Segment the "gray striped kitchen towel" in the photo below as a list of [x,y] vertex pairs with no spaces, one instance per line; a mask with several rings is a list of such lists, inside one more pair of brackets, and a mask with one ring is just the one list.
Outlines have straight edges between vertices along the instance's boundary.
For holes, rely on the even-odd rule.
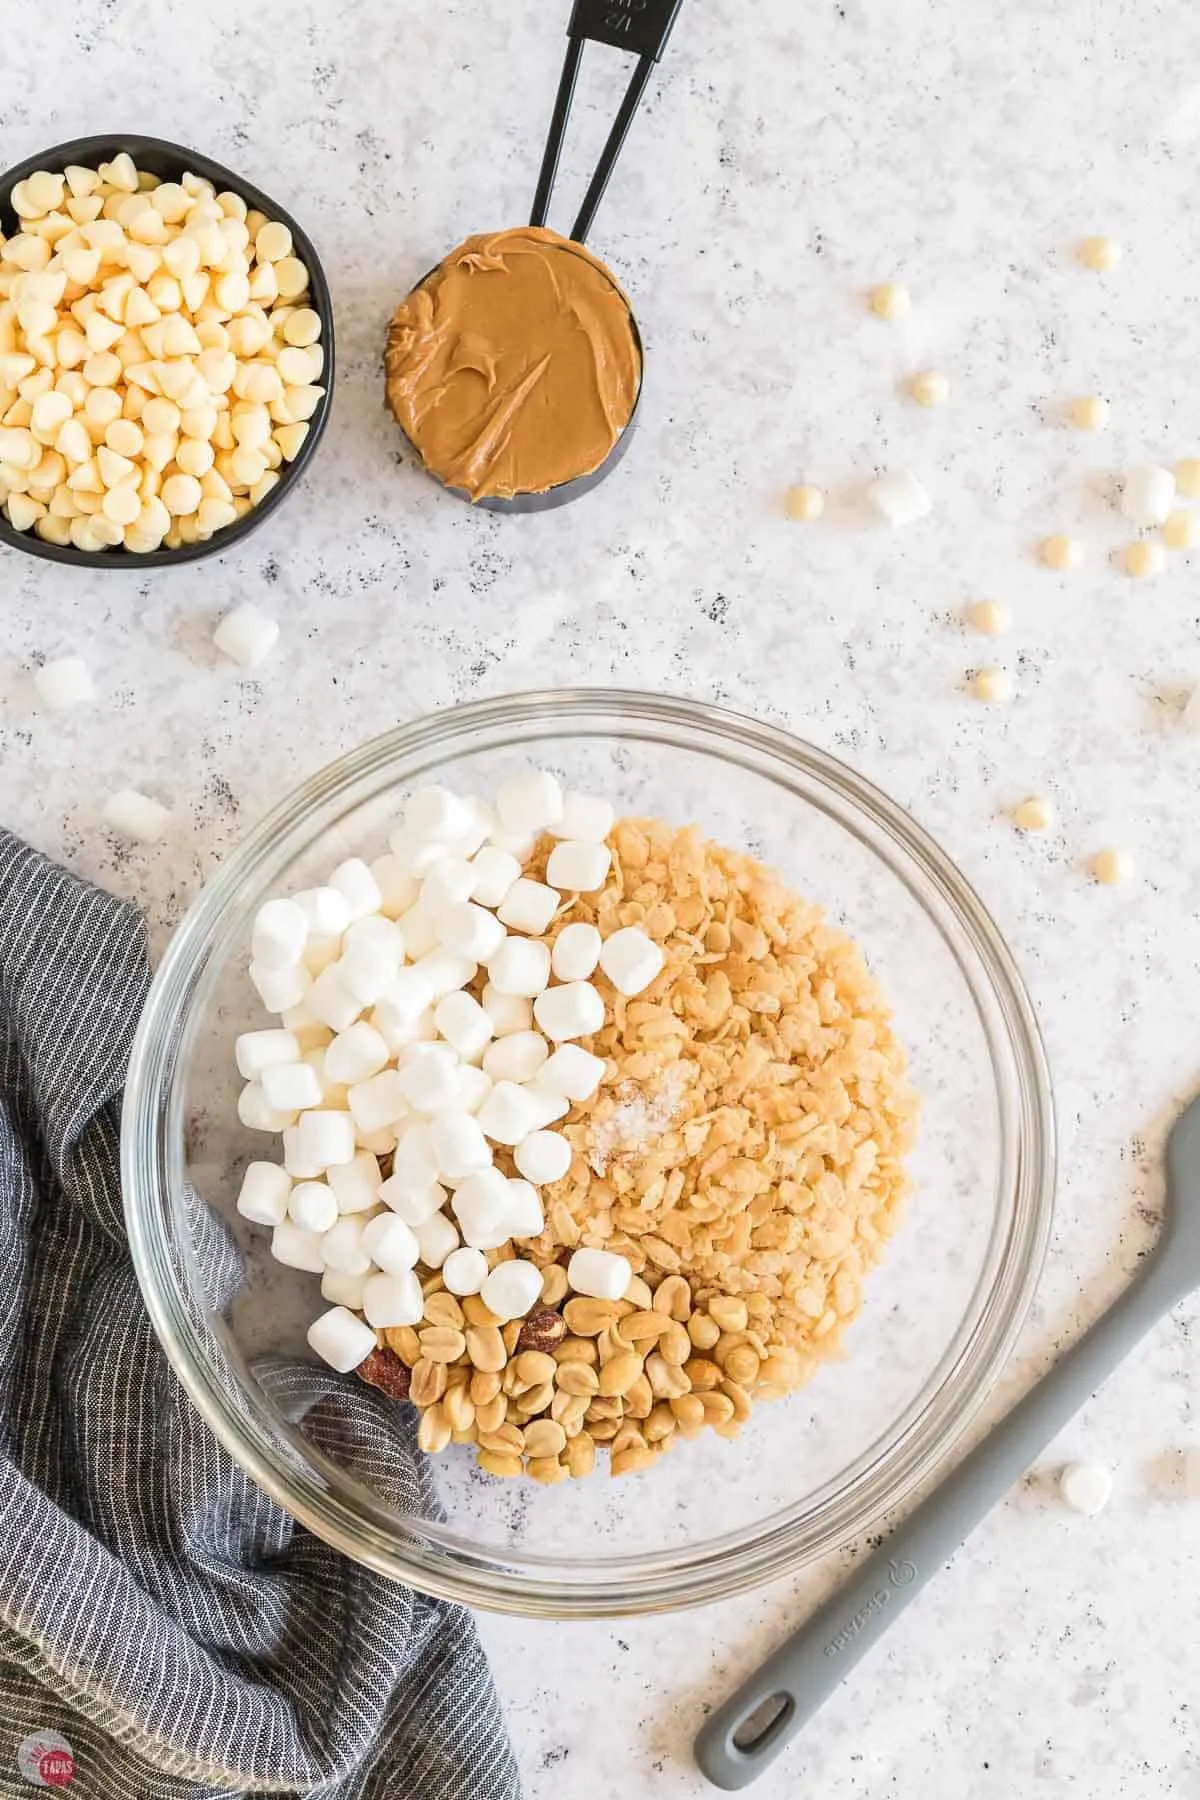
[[[0,1739],[0,1794],[7,1800],[51,1786],[95,1800],[208,1800],[231,1795],[312,1795],[324,1800],[515,1800],[520,1787],[486,1664],[469,1614],[425,1599],[343,1559],[272,1504],[226,1455],[191,1408],[154,1338],[128,1257],[118,1184],[119,1103],[132,1036],[149,978],[143,924],[132,908],[68,874],[0,829]],[[316,1383],[317,1431],[392,1460],[387,1477],[413,1495],[421,1478],[393,1434],[372,1430],[375,1390]],[[290,1378],[298,1393],[307,1377],[297,1365]]]

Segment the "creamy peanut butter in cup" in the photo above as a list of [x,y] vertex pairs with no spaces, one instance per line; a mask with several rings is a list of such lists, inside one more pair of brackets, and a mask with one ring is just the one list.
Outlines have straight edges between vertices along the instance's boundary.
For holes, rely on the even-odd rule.
[[642,374],[641,348],[629,301],[609,270],[582,245],[543,227],[524,227],[470,237],[456,249],[399,305],[389,329],[385,359],[387,403],[431,475],[476,502],[544,494],[598,471],[613,452],[634,415]]

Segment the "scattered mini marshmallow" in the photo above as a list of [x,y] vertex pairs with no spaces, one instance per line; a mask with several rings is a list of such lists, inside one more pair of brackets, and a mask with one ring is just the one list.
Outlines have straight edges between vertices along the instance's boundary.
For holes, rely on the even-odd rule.
[[388,917],[396,919],[416,903],[420,893],[420,884],[406,869],[400,858],[389,852],[375,860],[368,866],[381,894],[380,910]]
[[825,494],[820,488],[810,484],[795,484],[787,488],[784,495],[784,509],[787,519],[799,522],[814,522],[822,517],[826,508]]
[[467,897],[482,906],[495,908],[499,906],[512,886],[521,875],[522,865],[514,855],[494,845],[486,845],[477,852],[471,863],[472,883]]
[[1133,880],[1137,872],[1136,862],[1130,853],[1117,848],[1105,848],[1095,855],[1092,862],[1092,872],[1097,882],[1104,885],[1123,885]]
[[296,892],[291,901],[304,914],[310,938],[327,939],[339,939],[350,923],[351,914],[346,895],[330,884]]
[[439,912],[445,907],[469,900],[475,879],[472,863],[462,856],[447,855],[429,871],[421,885],[418,904],[437,927]]
[[242,667],[250,668],[261,664],[270,654],[278,642],[280,631],[278,623],[252,604],[246,603],[226,614],[213,632],[213,643],[220,652]]
[[968,683],[968,690],[974,698],[985,704],[1005,703],[1012,698],[1014,687],[1012,675],[1006,670],[994,664],[977,670]]
[[1056,810],[1052,801],[1047,796],[1031,796],[1013,808],[1012,817],[1014,824],[1023,831],[1044,831],[1050,829],[1056,822]]
[[571,1101],[580,1102],[589,1099],[599,1086],[606,1068],[605,1061],[578,1045],[567,1043],[557,1048],[537,1073],[538,1086],[561,1094]]
[[1044,565],[1058,572],[1071,572],[1079,568],[1084,561],[1085,551],[1081,540],[1066,534],[1054,534],[1041,542],[1038,552],[1039,558]]
[[298,1124],[282,1128],[283,1166],[292,1178],[297,1181],[315,1179],[325,1174],[328,1166],[315,1159],[310,1152],[302,1148]]
[[415,1234],[408,1224],[392,1211],[387,1211],[369,1220],[363,1230],[361,1240],[362,1248],[376,1265],[387,1273],[398,1274],[414,1268],[419,1258],[419,1244]]
[[489,1168],[469,1175],[456,1189],[450,1204],[468,1246],[477,1247],[475,1240],[494,1231],[504,1217],[509,1199],[506,1179],[497,1169]]
[[359,858],[350,858],[342,862],[330,875],[328,885],[344,898],[351,921],[360,920],[379,911],[383,896],[375,877],[366,862]]
[[274,1064],[263,1071],[260,1083],[266,1104],[274,1110],[293,1113],[320,1106],[323,1098],[322,1082],[316,1070],[306,1061]]
[[360,1000],[341,977],[339,966],[336,962],[321,970],[302,994],[306,1006],[316,1019],[328,1026],[335,1034],[346,1030],[358,1017],[367,1003]]
[[408,1105],[421,1114],[429,1116],[455,1106],[459,1094],[458,1079],[459,1057],[449,1044],[419,1044],[411,1047],[403,1053],[401,1065],[395,1076],[399,1093]]
[[549,1058],[549,1047],[544,1037],[530,1030],[512,1033],[493,1042],[483,1056],[483,1071],[493,1083],[503,1081],[522,1083],[533,1079]]
[[324,1181],[299,1182],[293,1187],[289,1201],[288,1214],[294,1224],[303,1230],[322,1235],[331,1229],[339,1217],[338,1200],[331,1187]]
[[469,1062],[483,1055],[493,1036],[492,1022],[485,1010],[473,996],[464,990],[456,990],[439,1001],[434,1016],[438,1031],[455,1052],[465,1061]]
[[472,814],[467,802],[444,787],[432,785],[415,791],[407,799],[404,809],[404,825],[416,838],[442,845],[450,845],[463,836],[472,823]]
[[1110,403],[1100,396],[1089,395],[1075,398],[1069,403],[1068,414],[1071,422],[1077,429],[1094,432],[1104,429],[1108,422],[1110,414]]
[[[547,883],[555,890],[577,893],[594,892],[603,887],[611,866],[611,853],[606,844],[577,840],[565,840],[556,844],[548,859],[546,874]],[[501,907],[501,918],[505,910]]]
[[1148,579],[1160,574],[1165,566],[1166,557],[1163,545],[1154,539],[1143,538],[1134,541],[1126,547],[1123,560],[1126,571],[1134,579]]
[[488,1272],[488,1265],[483,1252],[468,1246],[452,1250],[446,1257],[441,1267],[442,1278],[447,1291],[461,1297],[479,1293]]
[[375,913],[357,919],[350,925],[342,942],[342,952],[336,963],[338,980],[361,1006],[373,1005],[389,988],[400,972],[405,947],[401,930],[396,923]]
[[409,1112],[409,1097],[401,1072],[386,1067],[375,1075],[348,1088],[347,1103],[354,1130],[369,1134],[397,1124]]
[[535,938],[544,933],[557,912],[561,898],[555,887],[522,876],[510,888],[496,914],[496,919],[511,930],[521,932]]
[[322,1236],[302,1229],[286,1218],[274,1227],[271,1240],[271,1255],[283,1265],[314,1274],[323,1274],[325,1267]]
[[268,1067],[299,1061],[301,1053],[299,1040],[293,1031],[281,1029],[269,1029],[240,1034],[235,1042],[235,1060],[239,1073],[248,1081],[256,1081]]
[[448,1257],[460,1246],[459,1234],[454,1225],[444,1212],[437,1210],[415,1228],[421,1262],[429,1269],[441,1269]]
[[458,1109],[470,1114],[477,1113],[493,1087],[492,1077],[481,1068],[463,1062],[458,1069]]
[[868,485],[867,498],[874,511],[892,527],[901,527],[915,522],[928,514],[932,507],[931,497],[917,478],[905,469],[885,472]]
[[237,1203],[237,1212],[247,1220],[266,1226],[278,1226],[286,1217],[293,1184],[286,1171],[279,1165],[262,1161],[249,1163],[244,1173]]
[[360,1214],[341,1216],[320,1239],[323,1266],[352,1274],[367,1274],[372,1266],[372,1258],[364,1245],[364,1234],[367,1222]]
[[530,1030],[532,1022],[532,1009],[529,998],[502,993],[489,981],[484,988],[481,1002],[492,1022],[494,1033],[497,1038]]
[[101,816],[104,822],[119,835],[136,842],[153,843],[160,839],[168,826],[171,816],[170,809],[149,797],[133,789],[122,789],[110,796],[104,803]]
[[[602,996],[590,982],[581,981],[561,984],[543,991],[534,1002],[534,1016],[539,1029],[555,1043],[591,1036],[602,1028],[605,1017],[605,1006]],[[635,979],[632,956],[619,949],[614,956],[614,967],[627,979]],[[615,939],[625,936],[625,932],[619,932],[606,942],[601,959],[603,967],[604,954]],[[629,992],[638,992],[647,982],[639,981]],[[661,955],[653,945],[658,957],[661,968]]]
[[912,305],[910,292],[904,284],[894,281],[888,281],[875,286],[870,293],[870,307],[877,317],[891,322],[908,315]]
[[376,1347],[375,1332],[345,1306],[335,1306],[315,1320],[308,1330],[307,1341],[316,1354],[337,1372],[348,1373],[359,1366]]
[[294,1114],[280,1112],[268,1106],[259,1083],[251,1081],[241,1090],[237,1104],[239,1120],[249,1130],[273,1133],[280,1133],[294,1122]]
[[439,947],[419,957],[413,968],[424,979],[430,991],[431,1000],[435,1002],[456,989],[467,987],[477,974],[477,965],[473,960]]
[[1111,1473],[1102,1465],[1091,1462],[1080,1462],[1067,1465],[1060,1474],[1059,1485],[1062,1498],[1071,1510],[1087,1516],[1094,1516],[1102,1511],[1110,1499],[1113,1485]]
[[490,986],[498,993],[506,996],[530,999],[540,995],[548,986],[551,970],[550,951],[544,943],[535,938],[508,937],[487,964]]
[[381,1173],[377,1155],[366,1147],[358,1149],[349,1161],[331,1166],[327,1171],[326,1179],[335,1196],[340,1214],[368,1211],[379,1202],[381,1195]]
[[614,807],[606,800],[571,790],[563,796],[561,817],[549,828],[554,838],[599,843],[604,841],[612,830],[615,819]]
[[510,1081],[497,1081],[475,1116],[477,1124],[486,1137],[497,1143],[513,1148],[541,1124],[540,1107],[524,1087]]
[[414,1326],[420,1323],[424,1312],[424,1297],[419,1280],[411,1269],[397,1274],[376,1273],[368,1275],[363,1287],[363,1309],[367,1322],[376,1330]]
[[1162,529],[1163,540],[1167,547],[1175,551],[1187,551],[1200,547],[1200,509],[1178,509],[1169,514]]
[[418,959],[438,948],[440,944],[437,928],[436,915],[423,907],[419,899],[395,920],[401,930],[407,954],[410,958]]
[[571,1103],[561,1091],[554,1087],[542,1084],[536,1077],[533,1081],[523,1084],[524,1092],[528,1095],[534,1110],[532,1129],[542,1129],[555,1123],[567,1116],[571,1109]]
[[448,1110],[437,1114],[430,1123],[430,1141],[438,1166],[439,1178],[446,1182],[460,1181],[475,1173],[489,1169],[492,1165],[492,1153],[477,1118],[468,1113]]
[[618,1254],[592,1248],[581,1248],[574,1252],[567,1266],[567,1280],[574,1292],[590,1297],[615,1301],[623,1298],[632,1276],[632,1267],[626,1258]]
[[508,1238],[526,1240],[540,1236],[545,1228],[545,1216],[537,1189],[528,1179],[510,1178],[508,1182],[508,1201],[503,1222]]
[[510,1260],[499,1265],[488,1274],[480,1291],[484,1304],[503,1322],[526,1316],[536,1304],[541,1295],[542,1273],[533,1263],[519,1260]]
[[392,1179],[409,1183],[416,1187],[427,1187],[437,1180],[437,1162],[432,1147],[427,1123],[422,1120],[405,1122],[394,1149]]
[[1107,272],[1116,268],[1122,259],[1123,248],[1120,242],[1107,235],[1099,234],[1084,238],[1078,246],[1077,255],[1082,264],[1095,272]]
[[552,970],[558,980],[566,982],[588,979],[598,965],[602,942],[600,933],[593,924],[574,922],[563,927],[556,938],[552,950]]
[[33,675],[33,684],[41,703],[49,712],[59,713],[95,700],[95,688],[85,660],[78,656],[68,656],[44,663]]
[[551,829],[559,822],[563,809],[563,795],[560,785],[553,775],[545,771],[532,771],[504,782],[498,791],[497,808],[499,822],[504,832],[509,835],[532,834]]
[[325,1051],[325,1072],[330,1080],[349,1087],[367,1080],[384,1069],[390,1059],[388,1045],[379,1031],[364,1020],[358,1020],[333,1038]]
[[345,1307],[357,1312],[362,1312],[364,1289],[366,1277],[362,1275],[351,1275],[341,1271],[326,1269],[321,1278],[321,1296],[333,1305]]
[[436,1180],[419,1181],[393,1174],[378,1188],[378,1198],[410,1226],[417,1231],[441,1210],[447,1199],[447,1190]]
[[321,1109],[302,1113],[296,1126],[298,1151],[301,1162],[315,1165],[320,1173],[333,1166],[351,1161],[356,1151],[354,1120],[349,1112]]
[[520,1174],[530,1182],[539,1186],[553,1183],[562,1179],[569,1170],[572,1159],[571,1146],[561,1134],[545,1130],[539,1130],[532,1133],[514,1149],[514,1162]]
[[476,963],[486,963],[500,948],[506,937],[505,925],[499,917],[476,902],[464,900],[445,906],[438,919],[437,925],[440,941],[446,950]]
[[1125,474],[1119,501],[1119,508],[1123,515],[1137,525],[1143,527],[1160,526],[1165,522],[1174,503],[1176,491],[1176,479],[1171,470],[1155,465],[1144,465],[1131,468]]
[[619,992],[628,998],[640,993],[654,981],[663,968],[664,958],[661,948],[637,926],[621,928],[604,941],[600,956],[600,967]]
[[304,911],[294,900],[281,898],[267,901],[259,908],[252,926],[251,951],[254,961],[259,968],[284,969],[297,964],[303,955],[309,935],[309,925]]
[[950,382],[943,372],[935,370],[922,370],[913,375],[910,384],[910,393],[916,402],[925,407],[935,407],[946,403],[950,394]]

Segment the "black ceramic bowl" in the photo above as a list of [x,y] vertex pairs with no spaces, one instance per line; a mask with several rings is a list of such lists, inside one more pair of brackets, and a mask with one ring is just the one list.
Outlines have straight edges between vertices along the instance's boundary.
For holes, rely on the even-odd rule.
[[235,173],[206,156],[167,141],[133,135],[117,134],[76,139],[39,153],[0,175],[0,229],[6,236],[20,228],[10,200],[15,185],[40,169],[61,172],[70,164],[93,168],[125,151],[139,167],[165,180],[178,180],[187,170],[212,182],[218,191],[233,191],[249,206],[288,226],[296,253],[310,271],[309,303],[320,319],[325,365],[322,381],[326,391],[309,422],[309,432],[297,457],[279,468],[281,479],[262,503],[204,542],[139,555],[121,548],[92,553],[46,543],[33,532],[17,532],[0,512],[0,541],[20,551],[60,563],[129,571],[186,562],[225,551],[253,531],[282,505],[314,454],[328,420],[335,364],[332,302],[325,274],[312,241],[292,216],[273,199]]

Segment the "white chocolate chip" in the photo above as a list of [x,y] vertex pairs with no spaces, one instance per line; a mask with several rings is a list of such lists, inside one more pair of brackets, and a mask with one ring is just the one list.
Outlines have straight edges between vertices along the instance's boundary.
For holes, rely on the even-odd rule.
[[1097,882],[1109,886],[1123,885],[1133,880],[1138,870],[1132,854],[1116,848],[1107,848],[1097,853],[1092,862],[1092,872]]
[[1049,829],[1056,823],[1056,812],[1052,801],[1044,796],[1031,796],[1017,805],[1012,812],[1013,821],[1020,830],[1027,831],[1044,831]]
[[1071,401],[1069,407],[1069,416],[1072,424],[1078,429],[1090,432],[1103,430],[1109,421],[1110,405],[1106,399],[1096,396],[1082,396]]
[[800,484],[787,488],[784,498],[784,510],[789,519],[805,522],[815,521],[823,515],[826,503],[824,493],[817,487],[807,484]]
[[1060,1490],[1064,1501],[1071,1510],[1086,1516],[1094,1516],[1102,1511],[1111,1497],[1113,1483],[1110,1472],[1104,1466],[1094,1463],[1074,1463],[1063,1469],[1060,1478]]
[[927,370],[916,373],[911,380],[910,389],[913,398],[919,404],[926,407],[935,407],[945,404],[950,395],[950,384],[948,378],[941,372],[934,370]]
[[986,704],[1004,703],[1011,699],[1014,689],[1012,677],[1006,670],[994,665],[990,665],[977,671],[969,682],[969,690],[973,697]]
[[904,317],[910,312],[912,303],[909,291],[903,284],[893,281],[888,281],[873,288],[870,295],[870,308],[878,317],[890,321]]
[[1124,479],[1119,503],[1121,512],[1136,525],[1146,527],[1163,525],[1170,512],[1175,499],[1176,483],[1174,474],[1168,469],[1154,465],[1144,465],[1128,469]]
[[970,604],[967,610],[967,618],[973,629],[986,636],[997,636],[1005,634],[1011,627],[1011,615],[1008,608],[1001,603],[990,600],[980,600]]
[[874,511],[892,527],[901,527],[915,522],[931,512],[932,501],[927,491],[917,478],[906,470],[887,471],[869,484],[867,491],[867,498]]
[[1059,572],[1073,571],[1082,565],[1084,558],[1084,547],[1079,540],[1068,535],[1058,534],[1045,539],[1039,547],[1039,557],[1044,565]]
[[1163,571],[1166,559],[1163,545],[1154,539],[1145,538],[1136,540],[1125,548],[1124,565],[1127,573],[1136,579],[1152,578]]
[[1104,235],[1094,235],[1082,240],[1078,248],[1078,258],[1083,265],[1096,272],[1106,272],[1115,269],[1121,261],[1123,252],[1121,244],[1111,237]]

